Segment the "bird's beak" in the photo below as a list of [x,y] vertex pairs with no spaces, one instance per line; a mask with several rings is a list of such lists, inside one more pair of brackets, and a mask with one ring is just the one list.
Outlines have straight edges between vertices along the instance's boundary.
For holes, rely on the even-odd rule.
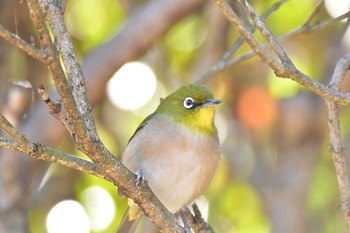
[[204,108],[216,105],[222,102],[221,100],[215,99],[210,99],[212,100],[208,100],[202,104],[201,105],[202,108]]

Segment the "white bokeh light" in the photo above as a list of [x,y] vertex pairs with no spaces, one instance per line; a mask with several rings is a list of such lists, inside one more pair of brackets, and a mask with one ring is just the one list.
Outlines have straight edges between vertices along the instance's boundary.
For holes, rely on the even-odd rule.
[[126,110],[135,110],[145,105],[152,97],[156,89],[157,83],[156,77],[154,73],[151,68],[147,65],[143,63],[139,62],[131,62],[126,64],[118,70],[107,84],[107,94],[112,103],[119,108]]
[[88,188],[83,191],[83,202],[86,208],[88,216],[89,216],[91,225],[91,229],[95,231],[101,231],[108,227],[112,222],[115,217],[116,212],[115,205],[114,201],[110,194],[104,189],[98,186],[93,186]]
[[61,202],[60,202],[53,207],[50,211],[46,219],[46,225],[48,233],[90,233],[90,224],[89,219],[83,207],[79,202],[72,200],[66,200]]
[[[325,0],[325,6],[329,14],[334,18],[335,18],[343,14],[344,14],[350,10],[350,0]],[[345,22],[344,19],[343,21]]]

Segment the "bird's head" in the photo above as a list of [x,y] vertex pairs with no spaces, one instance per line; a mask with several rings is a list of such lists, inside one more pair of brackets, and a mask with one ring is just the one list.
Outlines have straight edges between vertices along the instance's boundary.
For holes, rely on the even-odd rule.
[[171,94],[163,100],[161,102],[156,111],[156,113],[164,114],[170,117],[175,121],[183,124],[191,130],[203,133],[212,134],[217,134],[216,129],[214,123],[214,106],[220,103],[221,101],[213,98],[213,94],[208,90],[201,86],[193,84],[189,84],[180,88]]

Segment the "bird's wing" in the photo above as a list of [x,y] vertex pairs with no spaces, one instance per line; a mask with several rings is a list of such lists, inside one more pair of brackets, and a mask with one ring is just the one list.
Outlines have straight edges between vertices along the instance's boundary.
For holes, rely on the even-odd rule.
[[128,143],[129,144],[130,142],[140,130],[146,127],[150,119],[152,119],[152,117],[153,117],[155,113],[152,113],[152,114],[145,118],[143,121],[138,127],[134,133],[129,140]]

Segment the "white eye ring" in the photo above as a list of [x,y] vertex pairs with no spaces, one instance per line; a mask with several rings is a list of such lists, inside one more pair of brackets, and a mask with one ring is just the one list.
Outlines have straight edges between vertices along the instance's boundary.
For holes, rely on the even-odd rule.
[[194,100],[192,99],[194,98],[188,97],[184,100],[183,105],[186,109],[188,109],[192,108],[195,104]]

